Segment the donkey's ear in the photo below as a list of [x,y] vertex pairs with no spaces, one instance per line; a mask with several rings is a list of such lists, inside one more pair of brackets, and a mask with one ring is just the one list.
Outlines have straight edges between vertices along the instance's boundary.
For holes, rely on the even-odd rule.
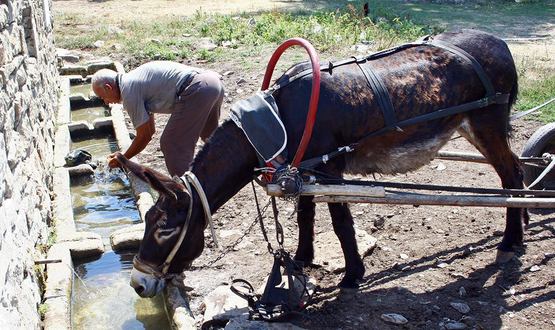
[[145,181],[149,183],[153,189],[154,189],[160,193],[168,196],[176,200],[178,199],[176,193],[169,188],[166,183],[160,180],[156,174],[151,172],[150,169],[146,168],[143,174],[146,178],[146,180]]

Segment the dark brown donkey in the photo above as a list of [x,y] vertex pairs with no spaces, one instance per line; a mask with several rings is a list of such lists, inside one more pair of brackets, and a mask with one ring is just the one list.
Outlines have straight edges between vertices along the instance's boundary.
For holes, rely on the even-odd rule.
[[[476,31],[463,31],[442,34],[433,38],[457,46],[469,54],[479,63],[496,93],[506,94],[505,101],[464,112],[416,123],[363,139],[366,135],[386,127],[386,120],[374,91],[370,88],[368,80],[356,63],[347,64],[322,71],[321,94],[315,126],[305,159],[325,154],[342,146],[360,142],[355,151],[334,159],[316,169],[340,177],[343,173],[362,174],[378,173],[393,174],[414,170],[428,163],[454,133],[458,132],[470,141],[488,160],[498,173],[504,188],[523,189],[522,177],[519,161],[508,146],[509,112],[517,94],[517,75],[511,54],[505,42],[491,35]],[[464,58],[443,48],[429,45],[416,45],[391,52],[370,61],[375,73],[380,76],[389,94],[397,122],[483,98],[487,91],[475,68]],[[161,194],[155,205],[147,214],[145,232],[132,276],[132,285],[140,296],[152,296],[163,287],[162,265],[177,241],[187,216],[190,198],[181,180],[166,176],[127,160],[121,154],[118,158],[120,164],[151,184]],[[207,196],[211,212],[215,212],[243,187],[253,179],[254,169],[258,164],[257,155],[240,129],[228,119],[215,132],[193,161],[191,170],[198,178]],[[288,136],[289,159],[292,159],[303,132],[311,87],[311,74],[288,84],[274,93]],[[345,260],[346,272],[339,285],[343,287],[355,287],[364,276],[365,268],[357,249],[352,217],[347,204],[328,204],[334,230],[341,243]],[[191,220],[175,257],[169,265],[168,273],[180,273],[202,253],[204,246],[203,230],[207,227],[200,199],[195,191]],[[298,209],[299,240],[295,258],[309,265],[313,259],[315,206],[310,197],[300,197]],[[498,259],[507,260],[513,255],[513,247],[523,243],[523,221],[527,221],[527,212],[522,209],[508,208],[505,232],[498,251]],[[306,63],[291,68],[277,83],[284,81],[307,67]]]

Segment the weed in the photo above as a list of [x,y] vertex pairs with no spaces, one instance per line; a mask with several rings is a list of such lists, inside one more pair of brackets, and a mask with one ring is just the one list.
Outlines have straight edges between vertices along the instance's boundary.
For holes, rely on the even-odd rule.
[[39,304],[38,309],[39,314],[42,320],[44,320],[46,314],[48,310],[48,304],[44,303],[40,303],[42,304]]

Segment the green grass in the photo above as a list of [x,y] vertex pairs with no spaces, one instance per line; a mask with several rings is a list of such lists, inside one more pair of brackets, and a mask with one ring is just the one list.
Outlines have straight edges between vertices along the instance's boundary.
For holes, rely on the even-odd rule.
[[[256,61],[264,49],[272,49],[288,38],[301,37],[309,40],[318,51],[335,58],[347,56],[352,53],[351,46],[360,43],[369,43],[373,50],[379,50],[417,38],[423,35],[441,32],[444,27],[461,26],[487,28],[495,22],[511,28],[515,20],[526,21],[533,19],[537,27],[555,17],[555,5],[553,0],[530,0],[517,3],[510,1],[468,1],[461,5],[424,2],[409,2],[398,0],[370,0],[370,17],[363,17],[361,10],[363,1],[355,1],[345,5],[341,9],[310,12],[267,12],[234,16],[226,15],[214,15],[199,11],[190,17],[160,19],[156,22],[132,21],[122,21],[115,27],[101,17],[92,24],[79,16],[61,15],[56,18],[55,34],[57,47],[88,50],[99,56],[109,56],[115,59],[126,59],[129,69],[151,60],[165,60],[202,62],[234,61],[236,66],[247,69],[261,66]],[[516,108],[522,110],[538,105],[553,97],[555,93],[554,75],[532,61],[518,63],[520,92]],[[542,110],[541,121],[555,121],[555,104]],[[208,39],[218,47],[211,51],[199,46]],[[104,40],[106,45],[97,49],[92,46],[96,40]]]
[[[551,72],[540,80],[528,81],[524,80],[523,84],[521,82],[519,96],[515,108],[520,111],[529,109],[544,103],[549,100],[555,97],[555,74]],[[555,103],[551,103],[538,111],[534,117],[546,123],[553,122],[555,121]]]
[[[404,41],[412,40],[420,36],[435,32],[433,28],[424,24],[416,24],[409,20],[384,12],[370,17],[364,17],[352,6],[347,6],[342,10],[334,11],[286,13],[278,12],[270,12],[249,16],[212,15],[200,12],[189,18],[172,18],[154,23],[147,23],[136,21],[120,23],[121,33],[113,33],[100,21],[96,22],[97,26],[91,26],[87,29],[87,25],[79,16],[60,16],[56,36],[56,46],[64,48],[93,50],[100,55],[112,55],[115,50],[140,62],[151,60],[181,60],[186,59],[214,61],[229,55],[232,49],[248,47],[254,48],[262,46],[277,45],[287,39],[300,36],[311,41],[319,51],[332,51],[361,42],[371,43],[375,49],[379,50]],[[217,51],[210,51],[197,46],[202,38],[208,38],[218,46]],[[105,47],[95,50],[92,43],[97,40],[105,40]],[[82,27],[76,30],[70,27]]]

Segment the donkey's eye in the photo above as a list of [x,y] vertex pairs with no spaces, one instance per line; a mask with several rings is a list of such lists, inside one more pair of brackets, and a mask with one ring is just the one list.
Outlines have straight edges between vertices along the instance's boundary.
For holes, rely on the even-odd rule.
[[159,228],[161,228],[165,227],[167,223],[166,224],[166,219],[168,218],[164,217],[162,218],[156,222],[156,226]]

